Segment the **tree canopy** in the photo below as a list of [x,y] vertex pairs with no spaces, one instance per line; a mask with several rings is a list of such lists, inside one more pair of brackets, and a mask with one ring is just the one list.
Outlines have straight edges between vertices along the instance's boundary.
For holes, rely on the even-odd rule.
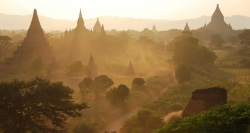
[[80,111],[88,107],[85,103],[77,104],[72,101],[72,95],[74,91],[68,87],[64,86],[62,82],[50,82],[49,80],[38,78],[36,78],[26,82],[24,81],[14,80],[10,82],[1,82],[0,85],[0,124],[0,130],[3,132],[16,132],[20,133],[33,132],[48,132],[59,133],[61,129],[65,126],[66,121],[68,117],[76,117],[81,115]]
[[242,33],[241,32],[238,36],[240,40],[240,43],[244,45],[250,45],[250,29],[248,29],[244,30]]
[[173,57],[172,58],[174,63],[177,64],[187,64],[200,65],[213,64],[217,57],[215,53],[211,51],[204,46],[200,44],[199,45],[199,41],[197,38],[190,36],[183,35],[178,37],[177,37],[172,41],[168,44],[167,49],[168,51],[173,53]]
[[155,132],[153,133],[219,133],[246,133],[247,131],[247,127],[249,126],[250,122],[250,104],[248,103],[242,103],[244,104],[239,104],[232,106],[226,104],[226,105],[216,107],[209,110],[205,112],[198,114],[186,117],[182,119],[178,119],[171,122],[167,125]]
[[130,92],[128,87],[125,85],[121,84],[116,88],[115,86],[114,88],[109,90],[106,95],[106,97],[111,104],[115,106],[119,105],[123,105],[125,102],[125,101],[128,97]]

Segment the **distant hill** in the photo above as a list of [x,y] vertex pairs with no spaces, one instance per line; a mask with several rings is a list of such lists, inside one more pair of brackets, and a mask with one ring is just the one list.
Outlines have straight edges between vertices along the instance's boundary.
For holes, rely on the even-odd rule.
[[[104,24],[105,30],[109,30],[113,29],[120,30],[128,30],[126,29],[142,31],[145,27],[146,28],[152,29],[153,25],[155,24],[158,31],[164,30],[175,29],[183,29],[185,25],[187,21],[191,29],[196,29],[200,27],[204,26],[205,23],[209,23],[211,18],[210,16],[202,16],[198,18],[189,19],[173,21],[169,20],[163,20],[165,19],[159,20],[148,19],[130,18],[126,18],[118,17],[107,16],[103,17],[99,17],[101,24]],[[31,21],[32,15],[21,16],[19,15],[11,15],[0,13],[0,29],[6,29],[10,30],[23,29],[27,30],[29,27]],[[43,28],[43,29],[48,31],[53,30],[62,30],[64,31],[66,29],[75,28],[76,24],[77,18],[74,20],[59,20],[43,16],[39,16],[40,21]],[[234,29],[239,29],[250,28],[250,17],[237,15],[236,15],[229,17],[225,17],[226,22],[231,24]],[[88,19],[84,19],[86,28],[90,29],[93,28],[94,24],[95,24],[96,18],[92,18]]]

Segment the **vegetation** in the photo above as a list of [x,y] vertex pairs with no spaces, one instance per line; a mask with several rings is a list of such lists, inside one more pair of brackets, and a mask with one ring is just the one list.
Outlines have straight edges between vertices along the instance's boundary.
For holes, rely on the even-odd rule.
[[120,106],[125,104],[125,101],[128,97],[130,92],[129,88],[125,85],[122,84],[117,87],[117,88],[115,87],[111,89],[107,92],[106,97],[110,103],[114,106],[119,106],[120,104]]
[[[248,103],[244,103],[242,104],[238,104],[233,106],[227,105],[219,106],[199,114],[194,115],[190,116],[180,119],[175,120],[171,122],[167,125],[153,133],[178,133],[182,132],[189,133],[209,133],[213,132],[228,133],[246,133],[249,125],[250,117],[250,104]],[[229,128],[226,127],[231,127]]]
[[50,82],[49,80],[38,78],[36,78],[26,82],[17,80],[9,82],[0,82],[0,92],[1,98],[0,103],[1,109],[0,107],[1,116],[0,123],[0,127],[1,131],[6,132],[18,132],[22,133],[29,132],[60,132],[60,130],[64,128],[67,118],[72,117],[76,117],[81,115],[80,110],[87,108],[85,103],[81,104],[77,104],[72,101],[72,95],[74,91],[68,87],[64,86],[62,82]]

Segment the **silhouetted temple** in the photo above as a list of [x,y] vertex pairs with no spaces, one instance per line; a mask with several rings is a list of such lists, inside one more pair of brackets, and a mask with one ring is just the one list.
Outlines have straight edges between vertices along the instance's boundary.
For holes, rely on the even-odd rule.
[[230,24],[226,24],[225,20],[224,22],[224,17],[220,9],[218,3],[216,9],[214,12],[211,18],[211,22],[208,24],[206,25],[205,23],[204,27],[200,28],[203,29],[201,28],[207,29],[212,31],[221,32],[219,33],[223,32],[225,33],[226,32],[231,32],[232,30],[232,28]]
[[30,61],[30,59],[36,56],[41,56],[44,62],[45,61],[51,61],[53,57],[53,50],[51,46],[49,44],[44,34],[44,32],[41,26],[38,18],[37,11],[38,10],[34,9],[33,17],[29,28],[27,32],[27,34],[20,46],[19,45],[16,51],[14,51],[13,56],[12,58],[14,62],[21,62]]
[[154,24],[152,30],[155,34],[155,32],[158,32]]
[[100,23],[98,17],[97,20],[93,28],[93,31],[99,33],[101,32],[102,27]]
[[190,29],[188,23],[186,21],[186,24],[184,28],[184,31],[189,31]]
[[79,17],[77,21],[77,25],[74,31],[74,35],[73,39],[72,46],[70,54],[71,58],[77,59],[75,58],[82,56],[81,51],[82,53],[81,49],[84,47],[82,47],[84,42],[85,36],[84,37],[86,29],[84,25],[84,22],[81,11],[80,9]]
[[127,69],[125,74],[129,76],[131,76],[135,75],[135,74],[131,61],[130,62],[128,68],[129,69]]
[[86,77],[90,77],[93,78],[98,76],[98,68],[96,64],[95,65],[94,60],[91,52],[91,58],[90,56],[89,62],[85,69],[85,75]]

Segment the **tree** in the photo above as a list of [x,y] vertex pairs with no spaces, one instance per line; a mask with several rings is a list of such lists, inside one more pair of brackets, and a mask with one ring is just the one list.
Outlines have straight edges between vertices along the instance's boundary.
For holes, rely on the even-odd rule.
[[32,72],[38,74],[36,73],[40,73],[38,72],[44,68],[43,65],[43,61],[41,57],[42,56],[37,56],[39,57],[35,57],[31,59],[30,63],[30,67]]
[[183,35],[187,35],[192,36],[192,32],[188,30],[184,30],[182,33]]
[[175,76],[176,80],[180,83],[183,83],[190,80],[191,76],[191,72],[190,71],[186,65],[180,64],[180,66],[179,64],[175,70]]
[[223,46],[221,45],[225,42],[222,38],[221,35],[217,34],[213,35],[212,34],[210,41],[210,45],[217,47],[218,48]]
[[9,45],[11,40],[13,39],[8,36],[0,36],[0,45]]
[[84,81],[81,81],[78,85],[78,86],[83,94],[84,94],[88,93],[92,91],[93,84],[93,80],[89,77],[86,77],[82,80]]
[[3,132],[15,132],[19,133],[34,132],[50,132],[59,133],[61,129],[65,126],[66,121],[68,117],[76,117],[81,115],[80,110],[87,108],[86,103],[80,104],[75,104],[72,100],[72,95],[74,91],[70,87],[64,86],[62,82],[50,82],[49,80],[38,78],[36,78],[26,82],[17,80],[9,82],[1,82],[0,85],[0,124],[0,130]]
[[107,76],[105,75],[101,75],[97,77],[94,79],[94,84],[93,84],[95,88],[96,91],[100,92],[104,92],[105,91],[114,84],[113,80]]
[[155,116],[151,111],[147,110],[142,110],[138,112],[137,115],[133,116],[123,124],[123,127],[121,129],[121,133],[150,133],[155,130],[163,126],[164,125],[163,121],[159,116]]
[[82,75],[84,71],[84,67],[82,63],[82,61],[75,61],[71,63],[67,66],[68,75],[69,74],[71,76],[75,76]]
[[248,29],[244,30],[242,33],[241,32],[238,36],[240,40],[240,43],[244,45],[250,45],[250,29]]
[[216,107],[204,112],[199,114],[193,115],[172,121],[162,128],[155,132],[153,133],[246,133],[249,125],[250,123],[250,104],[248,103],[242,103],[244,104],[239,104],[232,106],[228,105],[228,104],[221,106]]
[[141,87],[145,84],[145,80],[142,78],[134,78],[132,82],[132,86],[135,87]]
[[185,64],[202,65],[213,64],[217,57],[215,53],[211,51],[204,46],[200,44],[198,39],[191,36],[182,35],[182,36],[177,37],[167,45],[167,50],[172,53],[173,53],[173,55],[172,59],[175,64]]
[[115,106],[120,105],[124,105],[125,101],[128,97],[130,92],[128,87],[125,85],[121,84],[116,88],[115,86],[114,88],[109,90],[106,95],[107,100],[113,105]]

